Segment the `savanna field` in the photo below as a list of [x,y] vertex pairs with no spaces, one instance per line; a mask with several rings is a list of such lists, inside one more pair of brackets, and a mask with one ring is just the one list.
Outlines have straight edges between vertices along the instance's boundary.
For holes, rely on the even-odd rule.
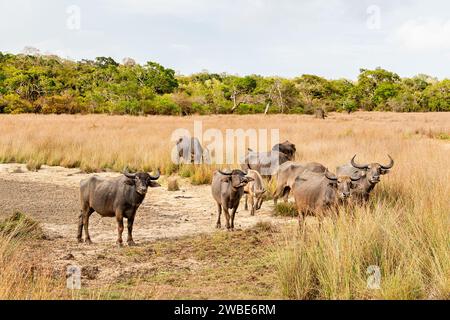
[[[227,115],[177,117],[173,116],[45,115],[24,114],[0,116],[0,163],[24,164],[24,173],[3,171],[0,176],[0,191],[14,193],[16,186],[22,200],[0,203],[0,217],[5,218],[19,210],[22,214],[0,224],[0,298],[78,299],[153,298],[356,299],[450,299],[450,168],[448,164],[450,153],[450,113],[415,113],[357,112],[351,114],[331,113],[324,121],[308,115]],[[216,217],[215,205],[208,186],[215,166],[177,166],[172,163],[170,153],[174,143],[170,139],[173,131],[179,128],[193,129],[194,120],[202,121],[203,129],[280,129],[280,141],[288,140],[296,145],[298,162],[320,162],[333,171],[356,154],[359,163],[388,163],[387,153],[393,157],[395,165],[376,187],[367,205],[340,209],[339,215],[328,218],[319,226],[315,218],[310,218],[304,229],[299,230],[296,218],[288,215],[282,217],[269,198],[253,220],[246,220],[250,214],[240,205],[236,219],[244,224],[235,232],[216,230],[208,221],[194,224],[195,217]],[[76,243],[77,181],[70,181],[58,195],[45,191],[45,198],[35,196],[39,192],[60,184],[51,181],[51,175],[41,178],[49,166],[59,166],[79,172],[84,175],[96,172],[119,172],[124,169],[152,171],[159,167],[164,176],[158,192],[151,189],[147,209],[155,216],[176,213],[180,200],[189,206],[189,199],[171,198],[163,203],[157,202],[158,197],[167,196],[167,177],[173,175],[179,178],[182,188],[194,195],[203,211],[197,215],[195,206],[184,213],[183,223],[167,227],[175,232],[183,227],[185,232],[164,234],[146,239],[143,229],[139,247],[116,249],[107,237],[94,242],[93,249]],[[64,268],[71,259],[85,268],[82,291],[72,291],[65,288]],[[369,266],[378,266],[381,273],[381,283],[379,289],[369,289],[367,283]],[[122,265],[125,272],[118,274],[108,271],[106,265]],[[151,231],[153,220],[136,221],[136,228],[146,225]],[[67,221],[48,222],[61,214],[67,211]],[[40,204],[22,204],[34,196]],[[69,252],[75,257],[66,261],[60,257]],[[50,231],[61,232],[57,237],[46,234]],[[114,223],[106,229],[114,235]],[[273,191],[273,185],[268,182],[268,189]],[[51,212],[38,208],[51,207]],[[58,230],[58,226],[64,226],[64,232]],[[144,215],[139,208],[137,215]]]

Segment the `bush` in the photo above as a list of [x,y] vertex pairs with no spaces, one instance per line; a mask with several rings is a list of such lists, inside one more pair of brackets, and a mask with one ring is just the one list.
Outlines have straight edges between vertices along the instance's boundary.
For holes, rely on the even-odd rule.
[[275,207],[273,213],[274,216],[279,216],[294,217],[298,216],[298,211],[294,203],[288,202],[287,203],[283,202],[279,202]]
[[28,101],[20,98],[19,95],[15,94],[8,94],[3,97],[3,105],[6,105],[3,109],[4,112],[7,113],[15,114],[33,112],[34,110],[32,104]]
[[11,217],[4,220],[0,222],[0,233],[4,236],[11,238],[29,238],[42,239],[46,237],[43,231],[38,222],[28,217],[24,214],[19,212],[15,212]]

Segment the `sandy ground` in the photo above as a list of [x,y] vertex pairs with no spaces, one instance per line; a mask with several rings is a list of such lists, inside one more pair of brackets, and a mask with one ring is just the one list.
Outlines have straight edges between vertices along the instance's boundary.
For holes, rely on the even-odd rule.
[[[117,231],[115,219],[102,217],[95,213],[91,216],[89,228],[93,245],[78,244],[76,240],[77,224],[79,212],[79,182],[90,174],[81,173],[78,169],[44,166],[37,172],[29,172],[24,164],[0,164],[0,220],[17,211],[26,213],[40,222],[49,238],[48,245],[48,260],[60,270],[71,264],[77,264],[88,269],[87,277],[108,282],[128,272],[143,272],[152,265],[153,261],[146,261],[117,268],[111,267],[120,263],[120,257],[113,254],[118,249],[115,244]],[[133,237],[138,246],[145,246],[158,239],[175,238],[197,234],[228,231],[216,229],[217,208],[211,194],[209,185],[199,186],[192,186],[185,179],[180,179],[180,191],[167,191],[166,180],[163,176],[160,180],[162,187],[149,189],[149,192],[138,210],[134,224]],[[235,223],[236,229],[244,229],[252,226],[261,221],[269,221],[274,224],[296,223],[293,219],[272,217],[271,212],[273,206],[272,202],[266,201],[254,217],[244,210],[243,200],[237,212]],[[100,176],[113,177],[120,174],[113,172],[102,172]],[[88,275],[91,271],[95,275]],[[123,235],[126,239],[126,230]]]

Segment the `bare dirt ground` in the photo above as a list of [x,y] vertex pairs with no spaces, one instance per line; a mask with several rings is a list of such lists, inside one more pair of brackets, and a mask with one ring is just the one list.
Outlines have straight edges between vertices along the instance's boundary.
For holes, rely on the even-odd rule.
[[[209,185],[193,186],[184,179],[180,179],[180,191],[168,191],[165,177],[159,179],[163,187],[150,189],[136,216],[133,234],[138,248],[117,248],[115,242],[117,234],[115,218],[102,218],[97,214],[92,214],[90,222],[90,234],[94,245],[78,244],[76,240],[77,225],[79,210],[79,181],[88,176],[77,169],[44,166],[37,172],[28,171],[24,164],[0,164],[0,220],[17,211],[23,212],[40,222],[49,238],[45,243],[46,259],[56,270],[61,271],[68,265],[75,264],[82,267],[85,285],[97,287],[112,283],[127,274],[145,274],[155,269],[159,259],[152,258],[153,246],[164,240],[182,239],[191,236],[218,233],[228,233],[224,230],[216,230],[215,225],[217,217],[216,205],[212,198]],[[267,200],[255,216],[250,216],[249,211],[245,211],[242,202],[236,215],[235,228],[245,230],[254,226],[259,222],[269,222],[273,225],[296,223],[293,219],[274,217],[271,214],[273,204]],[[182,268],[197,268],[202,262],[188,257],[177,259],[177,252],[170,263],[176,265],[176,269]],[[110,177],[117,176],[116,172],[102,172],[97,175]],[[129,259],[137,253],[138,258]]]

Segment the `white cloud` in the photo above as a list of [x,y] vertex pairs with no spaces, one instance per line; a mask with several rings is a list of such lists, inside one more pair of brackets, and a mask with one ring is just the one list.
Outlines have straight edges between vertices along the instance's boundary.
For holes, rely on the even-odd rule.
[[408,49],[425,51],[450,49],[450,20],[436,19],[413,19],[405,22],[396,30],[394,37],[401,45]]

